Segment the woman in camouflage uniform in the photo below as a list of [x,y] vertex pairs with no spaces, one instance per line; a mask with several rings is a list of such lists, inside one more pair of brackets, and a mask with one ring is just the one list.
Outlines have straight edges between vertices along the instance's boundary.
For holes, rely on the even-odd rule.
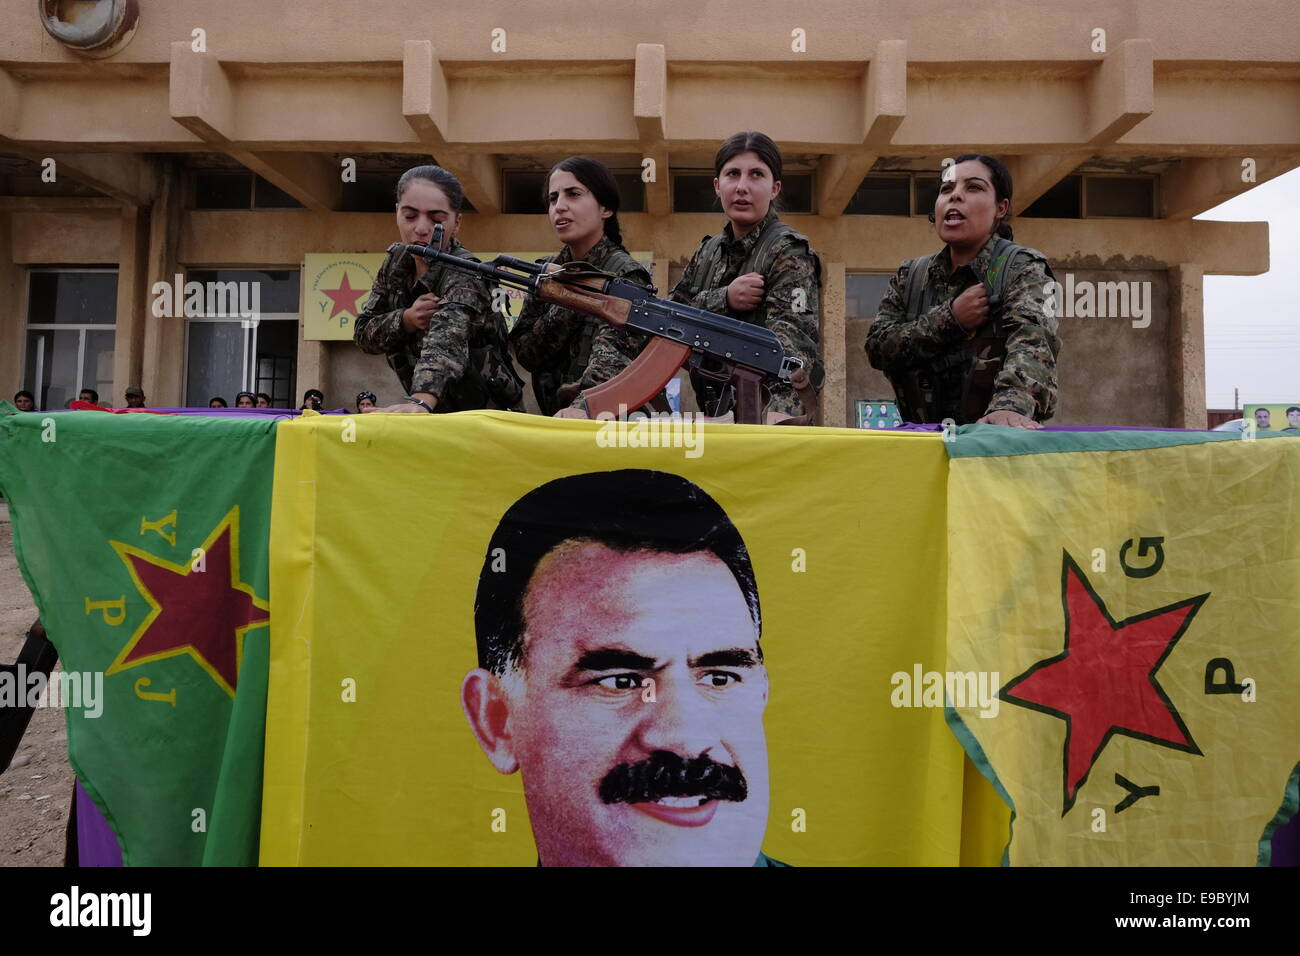
[[[503,317],[492,309],[487,284],[475,276],[415,257],[395,243],[375,278],[369,298],[354,327],[354,341],[365,353],[385,355],[410,397],[401,404],[366,411],[421,413],[448,412],[487,407],[521,410],[522,385],[510,361]],[[444,225],[444,252],[478,261],[455,237],[462,221],[463,189],[454,176],[439,166],[414,167],[403,174],[397,186],[396,220],[402,244],[430,244],[435,224]]]
[[982,423],[1036,429],[1053,414],[1057,393],[1056,361],[1061,345],[1054,313],[1047,296],[1052,273],[1043,253],[1014,244],[1008,222],[1013,187],[1009,171],[998,159],[980,154],[964,154],[944,170],[931,219],[945,247],[940,253],[903,262],[884,296],[864,344],[872,366],[885,372],[894,386],[902,418],[910,422],[935,423],[950,419],[957,424]]
[[[649,337],[628,328],[616,328],[598,319],[529,297],[510,335],[518,361],[532,373],[533,390],[543,414],[550,415],[577,402],[580,392],[616,376],[639,354]],[[564,248],[544,261],[558,265],[579,261],[650,288],[651,276],[623,247],[618,219],[620,196],[615,177],[603,163],[580,155],[563,160],[547,176],[546,196],[549,220]]]
[[[821,385],[819,335],[821,266],[807,238],[779,220],[775,206],[781,190],[782,158],[777,145],[762,132],[744,131],[727,138],[715,156],[714,188],[728,221],[719,235],[704,239],[669,296],[674,301],[764,326],[779,337],[787,355],[802,358],[814,386]],[[793,388],[784,384],[769,388],[768,420],[804,415],[805,410]],[[693,373],[692,381],[700,407],[709,415],[726,412],[726,389]]]

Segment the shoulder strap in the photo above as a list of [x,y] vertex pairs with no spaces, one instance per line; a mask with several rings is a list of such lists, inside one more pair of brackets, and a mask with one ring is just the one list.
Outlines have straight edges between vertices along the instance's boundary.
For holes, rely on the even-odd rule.
[[[701,263],[712,263],[725,240],[725,236],[722,232],[714,236],[705,236],[702,240],[696,255]],[[697,296],[706,289],[711,269],[703,267],[697,268],[689,292],[692,297]]]
[[791,226],[777,218],[769,225],[751,251],[747,260],[742,269],[741,274],[756,272],[765,275],[775,257],[777,243],[787,235],[796,234]]
[[925,285],[925,280],[936,254],[930,254],[910,260],[906,282],[906,309],[907,317],[913,319],[928,311],[927,307],[928,290]]

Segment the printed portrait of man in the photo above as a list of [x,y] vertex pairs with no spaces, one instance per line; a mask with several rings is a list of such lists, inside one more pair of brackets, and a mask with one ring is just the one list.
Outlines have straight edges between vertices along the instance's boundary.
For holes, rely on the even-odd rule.
[[494,767],[504,775],[520,771],[540,865],[782,865],[761,853],[769,806],[767,744],[762,720],[770,689],[761,646],[761,612],[755,575],[745,543],[722,508],[698,486],[674,474],[639,469],[589,473],[554,480],[524,495],[504,513],[487,547],[474,605],[479,665],[462,682],[461,703],[475,737]]
[[1300,406],[1291,406],[1286,409],[1286,414],[1288,425],[1283,431],[1300,431]]
[[1271,428],[1270,420],[1271,416],[1269,408],[1261,407],[1255,410],[1254,414],[1257,430],[1265,430]]

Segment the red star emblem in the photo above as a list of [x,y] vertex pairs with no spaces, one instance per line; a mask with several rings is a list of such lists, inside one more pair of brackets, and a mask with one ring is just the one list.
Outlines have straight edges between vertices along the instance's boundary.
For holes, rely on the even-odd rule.
[[999,691],[1003,700],[1061,718],[1067,726],[1063,751],[1064,814],[1071,808],[1092,767],[1113,735],[1121,734],[1189,753],[1201,754],[1179,714],[1155,676],[1209,593],[1137,615],[1116,623],[1078,565],[1066,551],[1063,562],[1062,593],[1065,621],[1065,648],[1061,654],[1038,662]]
[[333,290],[323,289],[322,292],[333,300],[334,305],[329,317],[331,319],[342,311],[352,312],[353,316],[357,315],[357,300],[368,292],[365,288],[353,289],[350,285],[348,275],[345,269],[339,288]]
[[118,541],[110,542],[127,567],[139,591],[152,609],[105,673],[110,675],[140,664],[188,653],[227,693],[234,697],[245,632],[269,622],[269,603],[258,599],[252,588],[240,580],[238,506],[234,506],[210,534],[202,546],[204,571],[195,571],[192,564],[178,565]]

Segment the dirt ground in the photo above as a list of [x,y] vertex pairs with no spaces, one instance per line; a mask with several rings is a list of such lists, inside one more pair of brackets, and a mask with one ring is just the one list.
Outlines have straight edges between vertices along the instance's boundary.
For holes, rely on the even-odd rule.
[[[67,758],[67,740],[64,710],[53,708],[37,708],[10,768],[0,775],[0,867],[37,866],[62,866],[64,855],[65,833],[74,776]],[[0,500],[0,662],[13,663],[24,642],[27,630],[37,615],[34,603],[17,567],[7,506]]]

